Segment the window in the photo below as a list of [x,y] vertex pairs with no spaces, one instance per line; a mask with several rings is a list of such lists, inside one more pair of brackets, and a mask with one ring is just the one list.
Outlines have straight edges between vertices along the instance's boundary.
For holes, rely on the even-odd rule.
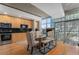
[[44,24],[42,24],[42,29],[46,29],[46,25]]
[[52,28],[51,24],[52,24],[51,20],[52,22],[52,19],[48,18],[47,21],[47,28]]
[[42,19],[42,24],[46,24],[46,19],[44,19],[43,21]]
[[42,29],[46,29],[46,19],[45,19],[43,20],[42,21]]
[[49,17],[49,18],[42,19],[41,23],[42,21],[42,29],[51,28],[55,27],[54,26],[54,23],[52,19],[52,18]]
[[49,22],[47,25],[47,28],[51,28],[51,24]]

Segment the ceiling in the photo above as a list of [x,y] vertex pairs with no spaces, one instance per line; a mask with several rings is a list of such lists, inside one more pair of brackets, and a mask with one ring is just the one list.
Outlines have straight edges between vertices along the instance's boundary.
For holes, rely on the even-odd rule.
[[64,11],[62,7],[62,4],[60,3],[32,3],[32,5],[36,6],[36,7],[50,15],[53,19],[60,18],[60,17],[64,17],[65,16]]
[[28,13],[41,17],[44,16],[44,17],[48,17],[49,15],[42,11],[36,7],[29,3],[5,3],[2,5],[6,5],[6,6],[14,8]]
[[[46,12],[43,10],[40,9],[40,8],[37,7],[34,5],[29,3],[4,3],[3,5],[9,6],[8,7],[12,7],[12,8],[18,9],[18,10],[24,11],[24,12],[27,12],[27,13],[33,14],[33,15],[40,16],[40,17],[47,17],[51,15],[48,15],[48,13],[46,13],[46,12],[49,12],[51,14],[51,12],[50,11],[55,10],[55,9],[57,10],[53,3],[52,4],[48,4],[48,5],[44,4],[45,5],[44,7],[46,6],[48,10],[49,9],[50,11],[46,11]],[[74,8],[79,8],[79,3],[62,3],[63,9],[64,11],[68,11],[74,9]],[[55,12],[52,12],[54,14]],[[42,5],[42,4],[39,4]],[[58,14],[58,11],[57,14]],[[49,7],[51,7],[49,8]],[[51,9],[51,8],[53,8]],[[51,5],[51,6],[50,6]],[[48,6],[48,7],[47,7]],[[56,16],[57,16],[57,15]]]
[[62,3],[62,4],[64,11],[68,11],[76,8],[79,8],[79,3]]

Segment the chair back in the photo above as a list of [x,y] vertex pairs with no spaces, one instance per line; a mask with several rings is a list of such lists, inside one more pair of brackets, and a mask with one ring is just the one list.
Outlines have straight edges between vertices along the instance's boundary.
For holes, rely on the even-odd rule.
[[54,38],[54,31],[49,31],[48,33],[48,37],[53,38]]
[[33,31],[31,31],[30,34],[33,41],[35,40],[35,32]]
[[30,32],[27,32],[27,41],[29,46],[32,46],[32,42]]
[[35,37],[38,38],[40,37],[41,33],[41,31],[36,31],[35,33]]
[[34,32],[27,32],[27,38],[28,44],[29,46],[33,46],[34,44],[35,37]]

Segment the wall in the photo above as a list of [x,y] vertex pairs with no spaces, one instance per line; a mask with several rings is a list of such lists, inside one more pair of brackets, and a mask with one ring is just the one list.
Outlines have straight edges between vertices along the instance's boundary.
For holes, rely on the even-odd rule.
[[34,22],[34,27],[35,29],[39,29],[39,22],[37,21]]

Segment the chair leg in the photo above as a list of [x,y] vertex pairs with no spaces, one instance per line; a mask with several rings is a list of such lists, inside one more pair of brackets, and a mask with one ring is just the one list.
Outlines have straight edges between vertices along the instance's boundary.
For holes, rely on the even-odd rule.
[[44,46],[44,54],[45,52],[45,44]]
[[50,46],[51,42],[49,42],[48,45],[48,49],[50,49]]
[[40,53],[45,54],[45,45],[44,43],[43,45],[44,49],[43,47],[44,52],[43,50],[42,52],[40,47],[39,51]]
[[31,49],[31,54],[33,54],[33,46]]
[[29,44],[27,47],[27,52],[29,49]]

